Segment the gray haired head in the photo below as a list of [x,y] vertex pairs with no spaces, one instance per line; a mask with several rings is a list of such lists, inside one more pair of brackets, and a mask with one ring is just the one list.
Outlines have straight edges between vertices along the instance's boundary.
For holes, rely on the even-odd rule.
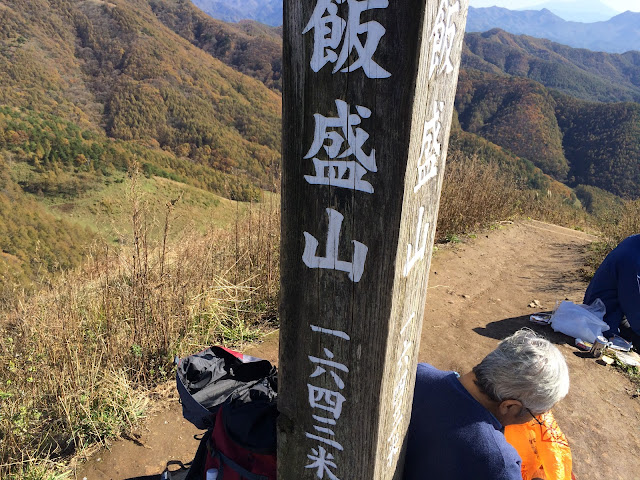
[[546,339],[527,329],[522,329],[502,341],[495,350],[486,356],[479,365],[473,368],[477,384],[481,391],[494,401],[501,402],[505,400],[518,400],[535,415],[547,412],[559,401],[565,397],[569,389],[569,376],[567,364],[561,352]]

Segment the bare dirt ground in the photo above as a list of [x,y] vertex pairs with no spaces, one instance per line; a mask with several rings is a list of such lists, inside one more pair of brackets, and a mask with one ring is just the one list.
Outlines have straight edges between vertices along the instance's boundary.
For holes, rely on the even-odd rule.
[[[532,313],[552,310],[557,302],[566,299],[579,303],[586,287],[580,276],[585,248],[594,238],[587,234],[535,221],[527,221],[503,226],[464,242],[440,247],[433,257],[419,359],[440,368],[466,372],[504,337],[526,325],[544,334],[561,349],[569,365],[572,383],[569,395],[554,409],[554,413],[572,448],[575,474],[579,480],[640,479],[640,401],[635,387],[620,373],[595,361],[576,349],[571,338],[554,332],[548,326],[535,326],[528,321]],[[77,479],[102,480],[154,479],[170,463],[188,462],[196,451],[199,432],[181,417],[181,409],[174,394],[153,414],[145,426],[130,439],[117,442],[107,451],[99,452],[75,473]],[[250,348],[249,353],[277,362],[277,334],[269,336],[263,344]],[[542,306],[528,307],[536,299]]]

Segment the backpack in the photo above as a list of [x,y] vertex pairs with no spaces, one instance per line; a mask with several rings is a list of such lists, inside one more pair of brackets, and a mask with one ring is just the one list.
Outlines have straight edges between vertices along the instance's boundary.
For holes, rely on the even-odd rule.
[[180,360],[177,369],[177,386],[183,410],[183,416],[198,428],[207,430],[202,439],[188,472],[177,473],[165,472],[164,478],[174,480],[205,480],[207,471],[217,469],[217,480],[276,480],[276,465],[277,371],[270,362],[220,347],[211,347],[203,351]]

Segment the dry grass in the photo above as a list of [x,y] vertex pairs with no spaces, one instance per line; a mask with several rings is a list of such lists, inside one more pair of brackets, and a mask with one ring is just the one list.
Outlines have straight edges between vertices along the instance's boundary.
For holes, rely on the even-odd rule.
[[608,253],[612,251],[620,242],[629,236],[640,233],[640,200],[626,201],[614,211],[610,211],[608,215],[603,215],[602,219],[599,223],[599,227],[602,232],[602,240],[591,244],[588,254],[588,264],[585,270],[585,277],[589,281],[597,268],[604,259]]
[[519,217],[532,218],[576,229],[593,230],[594,220],[590,215],[577,205],[575,199],[558,193],[548,194],[528,189],[515,177],[501,170],[499,165],[474,157],[469,158],[454,156],[448,160],[441,196],[436,240],[441,242],[457,238],[457,236],[487,227],[493,223]]
[[508,219],[518,213],[521,202],[522,194],[513,178],[500,172],[498,165],[484,162],[476,157],[468,158],[455,157],[448,160],[441,196],[437,230],[437,241],[444,241],[463,233],[467,233],[496,221]]
[[96,246],[82,269],[62,274],[36,297],[17,300],[0,325],[0,399],[0,479],[54,479],[55,462],[96,444],[102,444],[126,431],[144,415],[150,388],[173,375],[173,356],[189,354],[212,344],[240,346],[272,328],[276,320],[279,273],[279,206],[273,197],[263,203],[251,205],[246,214],[238,218],[232,231],[182,232],[169,242],[173,207],[168,203],[161,238],[150,238],[144,198],[133,183],[130,202],[133,235],[126,247],[116,250],[106,246]]

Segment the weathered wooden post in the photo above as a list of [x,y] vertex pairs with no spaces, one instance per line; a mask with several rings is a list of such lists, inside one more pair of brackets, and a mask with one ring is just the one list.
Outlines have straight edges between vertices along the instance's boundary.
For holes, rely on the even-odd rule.
[[416,358],[426,295],[427,281],[459,66],[468,0],[407,0],[399,3],[386,0],[285,0],[284,29],[283,177],[282,188],[282,288],[279,375],[279,478],[283,480],[318,479],[360,480],[401,478],[403,450],[410,413]]

